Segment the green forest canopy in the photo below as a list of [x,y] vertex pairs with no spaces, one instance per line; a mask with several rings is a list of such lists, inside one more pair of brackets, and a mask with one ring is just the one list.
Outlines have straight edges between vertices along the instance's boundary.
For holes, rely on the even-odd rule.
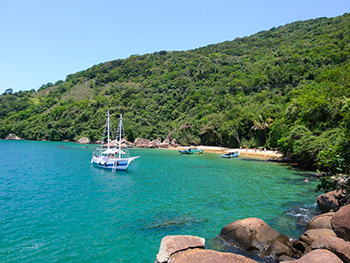
[[[8,91],[0,96],[0,139],[12,133],[29,140],[75,140],[85,135],[93,141],[101,139],[106,111],[110,110],[115,124],[120,113],[124,115],[127,138],[131,141],[138,137],[150,139],[165,138],[169,133],[182,144],[200,144],[233,147],[266,147],[279,150],[292,159],[310,165],[318,164],[325,171],[336,171],[349,174],[349,168],[350,84],[350,14],[332,18],[321,18],[293,23],[246,37],[183,52],[160,51],[152,54],[136,55],[100,64],[66,77],[65,81],[45,84],[37,90],[15,92]],[[185,124],[189,128],[178,129]]]

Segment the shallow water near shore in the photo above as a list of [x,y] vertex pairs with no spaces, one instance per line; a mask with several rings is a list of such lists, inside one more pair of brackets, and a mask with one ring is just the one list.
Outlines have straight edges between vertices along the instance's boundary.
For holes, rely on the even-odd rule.
[[142,156],[130,166],[128,171],[115,173],[94,167],[90,163],[92,149],[97,146],[60,142],[6,141],[0,139],[0,229],[1,233],[0,252],[1,262],[154,262],[162,238],[166,235],[196,235],[207,239],[208,247],[215,246],[210,243],[220,232],[221,228],[234,220],[249,217],[257,217],[262,219],[281,233],[294,237],[299,235],[307,220],[311,218],[317,194],[315,191],[317,182],[315,178],[311,178],[309,183],[304,182],[305,174],[284,165],[243,158],[229,159],[221,158],[219,154],[205,153],[201,155],[181,155],[177,151],[160,149],[133,149],[130,154]]

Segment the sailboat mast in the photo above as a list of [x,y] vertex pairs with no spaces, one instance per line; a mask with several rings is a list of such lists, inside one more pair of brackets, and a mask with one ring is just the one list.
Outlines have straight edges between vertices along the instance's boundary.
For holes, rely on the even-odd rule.
[[120,118],[119,129],[119,152],[118,150],[119,154],[119,159],[121,156],[120,157],[121,153],[121,140],[122,126],[122,114],[120,114]]
[[106,114],[107,118],[107,149],[111,148],[110,147],[110,120],[109,109],[107,112],[107,116]]

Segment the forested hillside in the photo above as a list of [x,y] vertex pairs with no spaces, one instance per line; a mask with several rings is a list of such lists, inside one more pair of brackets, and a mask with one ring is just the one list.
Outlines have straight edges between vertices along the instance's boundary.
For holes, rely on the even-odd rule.
[[[11,133],[30,140],[74,140],[85,135],[93,141],[101,139],[106,111],[110,109],[115,125],[120,112],[125,118],[126,135],[131,142],[138,137],[150,139],[165,138],[170,132],[181,144],[198,144],[234,147],[266,147],[280,150],[293,159],[311,165],[317,163],[325,169],[345,169],[349,163],[350,90],[350,14],[334,18],[323,18],[293,23],[249,36],[184,52],[172,52],[162,51],[151,54],[137,55],[97,65],[69,76],[63,81],[45,84],[37,91],[7,92],[0,96],[0,139]],[[340,154],[341,164],[330,164],[325,161]]]

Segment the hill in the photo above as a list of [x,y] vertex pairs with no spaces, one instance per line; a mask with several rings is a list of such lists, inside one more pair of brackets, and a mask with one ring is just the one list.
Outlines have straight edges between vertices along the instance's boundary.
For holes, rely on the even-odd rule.
[[[278,149],[295,160],[310,165],[317,163],[322,166],[322,154],[329,159],[336,153],[344,156],[349,147],[350,109],[350,14],[332,18],[321,18],[305,21],[300,21],[242,38],[183,52],[158,51],[152,54],[136,55],[100,64],[68,76],[65,80],[43,85],[38,91],[8,92],[0,96],[0,139],[11,133],[30,140],[74,140],[85,135],[93,141],[101,139],[106,110],[110,110],[114,123],[121,112],[125,118],[126,134],[131,141],[138,137],[150,139],[165,138],[170,132],[181,144],[200,144],[233,147],[265,147]],[[342,162],[349,163],[348,156]]]

